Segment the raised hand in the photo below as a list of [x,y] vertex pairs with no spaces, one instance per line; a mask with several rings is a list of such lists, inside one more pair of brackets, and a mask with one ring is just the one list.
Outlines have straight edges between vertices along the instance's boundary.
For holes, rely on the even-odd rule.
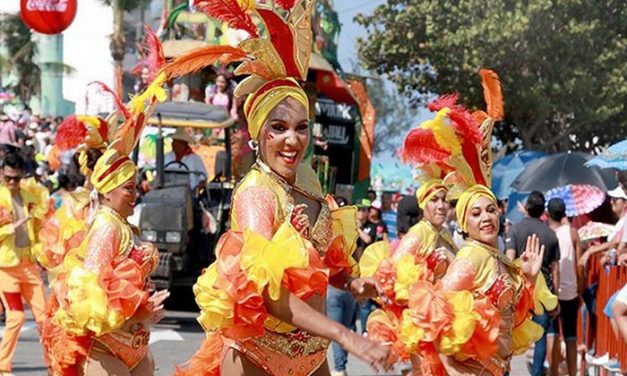
[[545,249],[544,245],[540,246],[540,240],[536,234],[527,237],[526,247],[524,252],[521,256],[521,268],[526,277],[532,282],[535,283],[536,278],[541,269]]

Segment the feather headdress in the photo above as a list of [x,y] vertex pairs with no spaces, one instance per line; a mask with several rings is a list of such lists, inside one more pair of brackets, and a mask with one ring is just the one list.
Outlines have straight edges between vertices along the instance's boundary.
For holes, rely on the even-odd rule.
[[428,105],[429,110],[436,112],[434,119],[423,122],[415,129],[411,130],[405,138],[401,152],[401,157],[404,162],[415,163],[422,172],[421,180],[442,179],[445,185],[449,187],[449,197],[455,199],[468,187],[477,184],[489,186],[491,179],[492,154],[490,145],[494,123],[504,118],[503,99],[498,75],[491,70],[481,69],[480,73],[484,92],[484,98],[487,104],[487,111],[471,112],[459,104],[457,95],[444,95]]
[[132,70],[132,73],[136,75],[141,75],[142,70],[144,67],[148,68],[149,75],[148,77],[148,81],[153,81],[161,68],[165,63],[165,57],[163,49],[158,37],[147,24],[145,27],[146,41],[144,46],[139,46],[138,51],[140,51],[141,57],[139,61]]
[[[275,4],[287,12],[287,16],[283,17],[269,7],[255,6],[255,1],[247,0],[195,0],[194,5],[212,17],[227,23],[231,28],[246,31],[250,36],[236,47],[216,45],[200,47],[180,56],[165,66],[164,70],[168,79],[193,73],[205,67],[219,63],[224,65],[239,61],[243,63],[235,70],[234,75],[250,75],[237,86],[234,95],[241,96],[254,92],[266,83],[274,80],[291,78],[299,81],[306,80],[311,50],[312,33],[311,28],[311,16],[314,0],[276,0]],[[257,20],[265,34],[261,36],[260,29],[256,25]]]

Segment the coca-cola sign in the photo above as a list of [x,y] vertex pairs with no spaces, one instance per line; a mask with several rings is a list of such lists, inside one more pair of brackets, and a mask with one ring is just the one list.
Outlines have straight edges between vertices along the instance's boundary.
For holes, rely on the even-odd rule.
[[48,34],[58,34],[70,26],[76,16],[77,6],[77,0],[20,0],[21,17],[25,24],[39,33]]

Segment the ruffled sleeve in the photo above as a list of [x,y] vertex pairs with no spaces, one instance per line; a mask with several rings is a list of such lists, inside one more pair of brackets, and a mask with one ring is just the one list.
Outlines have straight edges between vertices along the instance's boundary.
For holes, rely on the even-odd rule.
[[38,238],[42,245],[42,254],[38,261],[41,265],[54,274],[59,272],[66,254],[70,251],[80,246],[86,234],[88,227],[86,222],[89,200],[87,195],[85,201],[77,201],[67,198],[63,200],[63,204],[55,213],[44,220],[38,234]]
[[[519,301],[515,306],[514,315],[514,327],[512,333],[512,352],[516,355],[524,352],[534,343],[542,337],[543,332],[543,328],[539,325],[531,320],[531,314],[540,304],[537,300],[537,294],[533,284],[529,281],[521,273],[522,285],[522,289]],[[539,287],[537,280],[535,288]],[[538,281],[541,277],[541,272],[538,277]],[[542,283],[545,280],[542,276]],[[546,282],[544,286],[546,289]]]
[[106,221],[96,221],[92,227],[92,231],[87,235],[84,263],[76,266],[69,271],[63,282],[64,288],[59,292],[60,308],[55,314],[55,322],[70,332],[79,335],[89,332],[99,335],[113,331],[123,326],[125,322],[133,316],[141,306],[147,302],[148,293],[145,289],[145,279],[139,264],[131,258],[124,258],[121,262],[114,264],[115,258],[120,251],[120,234],[115,225]]
[[325,255],[324,262],[329,269],[330,275],[334,275],[344,271],[351,275],[355,275],[359,274],[358,265],[352,255],[356,248],[356,243],[359,236],[357,222],[357,209],[353,206],[349,206],[339,207],[335,201],[331,196],[327,196],[326,200],[331,210],[332,231],[331,242],[329,247]]
[[200,277],[194,287],[197,302],[201,309],[201,314],[198,320],[207,332],[219,331],[228,338],[241,339],[263,334],[266,327],[271,327],[276,331],[290,331],[292,327],[269,316],[264,304],[263,295],[266,290],[270,299],[279,299],[283,287],[303,299],[314,293],[324,294],[328,277],[322,268],[322,262],[309,242],[305,241],[290,223],[283,223],[270,240],[247,228],[243,233],[230,231],[221,238],[217,248],[217,259]]

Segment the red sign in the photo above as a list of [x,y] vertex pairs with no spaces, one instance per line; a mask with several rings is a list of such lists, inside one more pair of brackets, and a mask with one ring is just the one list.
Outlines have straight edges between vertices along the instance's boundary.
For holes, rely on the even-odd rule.
[[76,16],[77,6],[77,0],[20,0],[21,13],[21,17],[25,24],[29,27],[40,33],[47,34],[58,34],[70,26]]

